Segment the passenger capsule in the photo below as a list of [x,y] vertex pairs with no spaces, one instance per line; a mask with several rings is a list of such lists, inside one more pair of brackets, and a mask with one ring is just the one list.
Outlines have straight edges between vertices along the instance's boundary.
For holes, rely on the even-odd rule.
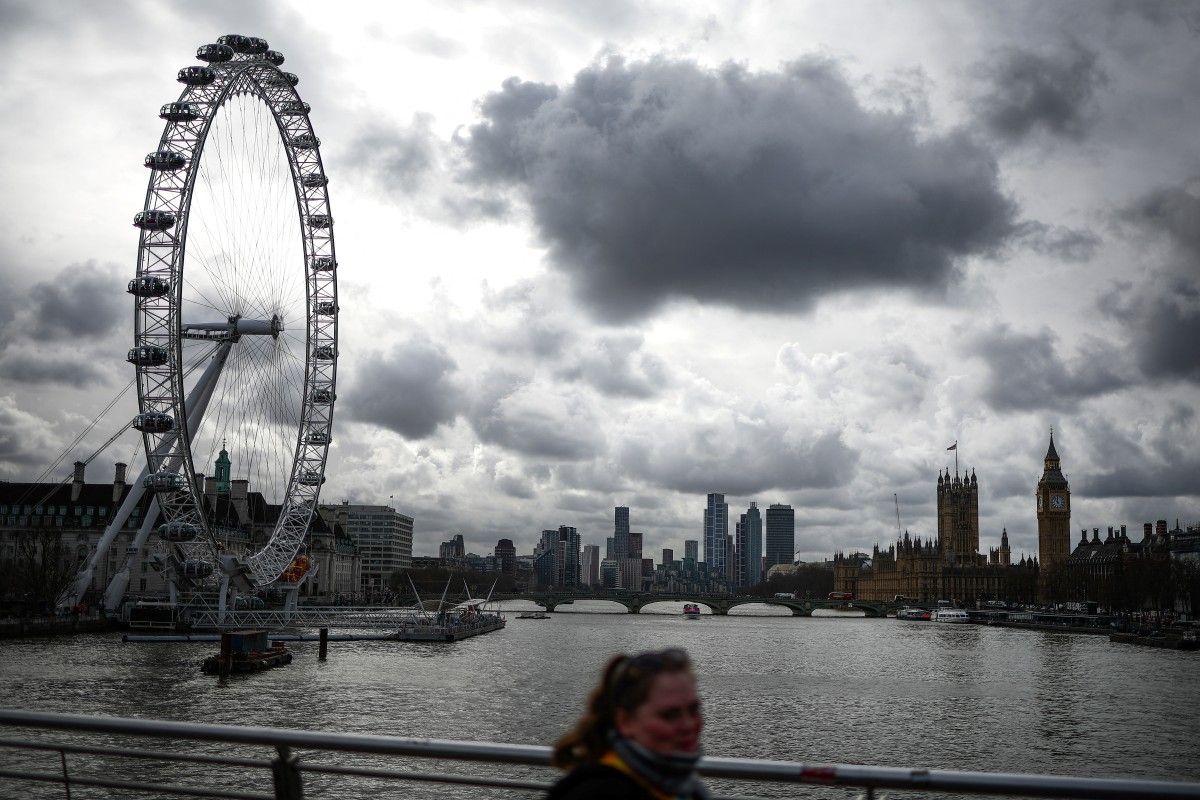
[[330,441],[331,438],[328,432],[324,430],[313,430],[307,436],[306,441],[308,444],[317,445],[327,445]]
[[324,272],[333,271],[336,267],[336,262],[332,257],[326,256],[319,256],[312,259],[311,263],[313,271]]
[[130,280],[127,286],[127,292],[133,295],[141,297],[160,297],[166,295],[170,290],[170,283],[164,278],[147,276]]
[[310,228],[319,229],[325,229],[330,227],[333,221],[331,215],[317,214],[308,216],[308,224]]
[[272,78],[268,81],[271,85],[296,87],[299,82],[299,77],[293,73],[284,71],[280,71],[277,76]]
[[183,168],[187,162],[184,156],[177,152],[169,150],[160,150],[155,152],[147,154],[144,160],[144,166],[156,171],[173,171]]
[[315,304],[315,310],[318,315],[327,316],[334,316],[337,312],[338,308],[335,302],[331,301],[321,301]]
[[136,415],[131,425],[136,429],[145,433],[165,433],[174,429],[174,420],[170,415],[159,412],[149,412]]
[[281,65],[285,60],[283,54],[277,51],[268,49],[264,55],[264,59],[275,66]]
[[210,63],[222,63],[230,61],[234,55],[234,50],[226,44],[206,44],[199,47],[196,54],[197,59]]
[[244,53],[248,52],[249,44],[249,37],[237,34],[226,34],[217,39],[218,44],[229,46],[233,50],[238,53]]
[[173,102],[165,104],[161,107],[159,115],[162,119],[172,122],[189,122],[198,119],[201,115],[199,108],[194,103],[180,102]]
[[315,486],[323,484],[326,480],[324,476],[320,471],[314,470],[306,470],[297,475],[297,483],[304,486]]
[[291,146],[297,149],[306,150],[317,148],[320,146],[320,139],[313,134],[309,133],[303,133],[290,138],[289,142]]
[[302,176],[301,181],[302,186],[309,188],[317,188],[327,186],[328,180],[326,176],[320,173],[313,173]]
[[269,49],[269,43],[264,39],[257,37],[246,37],[247,41],[245,53],[256,55],[265,54]]
[[310,113],[311,107],[307,102],[295,100],[290,100],[279,103],[278,112],[280,116],[303,116]]
[[178,543],[193,541],[202,533],[201,527],[197,524],[179,520],[174,520],[164,525],[158,527],[159,537],[169,542]]
[[197,559],[190,559],[182,563],[181,567],[181,571],[184,577],[192,579],[201,579],[210,576],[213,572],[213,565],[209,562]]
[[310,398],[312,403],[316,405],[328,405],[336,400],[336,394],[331,390],[327,388],[319,388],[312,391]]
[[152,231],[163,231],[173,227],[176,221],[174,214],[170,211],[156,210],[146,210],[135,214],[133,225],[143,230]]
[[335,357],[334,345],[322,345],[315,348],[313,352],[314,358],[319,361],[333,361]]
[[185,487],[186,483],[184,476],[177,473],[158,472],[147,475],[143,481],[143,488],[149,491],[162,492],[182,491]]
[[165,365],[168,361],[169,355],[166,348],[153,345],[144,345],[130,349],[127,355],[127,362],[140,367],[155,367]]
[[189,86],[205,86],[214,82],[217,74],[207,67],[195,66],[189,66],[180,70],[177,77],[178,81]]

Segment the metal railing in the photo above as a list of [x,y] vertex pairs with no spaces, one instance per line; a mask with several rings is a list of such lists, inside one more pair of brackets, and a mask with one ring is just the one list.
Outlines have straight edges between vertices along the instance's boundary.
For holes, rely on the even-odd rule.
[[[37,729],[38,733],[0,737],[0,797],[28,796],[28,790],[18,794],[15,787],[31,784],[58,785],[69,800],[72,786],[118,790],[123,798],[131,792],[244,800],[300,800],[304,795],[305,775],[322,780],[401,781],[543,793],[552,783],[556,773],[549,772],[550,748],[541,746],[425,739],[109,717],[0,709],[0,726],[11,729]],[[869,799],[880,789],[920,791],[924,794],[952,792],[992,796],[1092,798],[1200,798],[1200,783],[1103,779],[1044,775],[933,770],[706,757],[700,762],[700,773],[709,778],[858,789]],[[382,768],[361,758],[365,756],[470,761],[493,766],[486,775],[414,770],[406,763]],[[170,765],[164,780],[146,780],[144,769],[128,768],[129,763],[163,762]],[[48,753],[52,767],[36,769],[11,753]],[[124,737],[149,737],[168,741],[159,749],[147,749],[124,741]],[[495,774],[497,765],[543,768],[511,776]],[[70,735],[71,741],[51,741],[40,737],[45,730]],[[237,752],[195,752],[214,743]],[[94,742],[85,736],[109,735],[110,739]],[[329,760],[336,752],[349,764]],[[253,758],[254,748],[269,748]],[[125,778],[116,763],[126,763]],[[180,782],[190,776],[195,783]]]

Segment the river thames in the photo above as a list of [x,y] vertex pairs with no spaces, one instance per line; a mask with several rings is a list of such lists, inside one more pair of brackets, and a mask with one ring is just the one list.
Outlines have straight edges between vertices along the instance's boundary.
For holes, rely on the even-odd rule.
[[[290,666],[225,682],[200,674],[199,662],[216,644],[123,644],[118,634],[0,642],[0,683],[5,707],[423,737],[550,744],[573,722],[603,662],[615,652],[682,645],[694,657],[705,707],[705,749],[709,755],[915,767],[1200,781],[1200,654],[1117,645],[1102,637],[839,616],[792,618],[742,608],[733,615],[689,621],[675,614],[554,613],[549,620],[518,620],[511,612],[506,630],[452,644],[331,642],[328,661],[318,662],[315,643],[289,643],[297,657]],[[818,796],[805,788],[769,785],[752,787],[762,796]],[[467,796],[428,786],[392,787],[415,797]],[[342,786],[336,797],[378,796],[364,787]],[[852,797],[841,790],[820,796]]]

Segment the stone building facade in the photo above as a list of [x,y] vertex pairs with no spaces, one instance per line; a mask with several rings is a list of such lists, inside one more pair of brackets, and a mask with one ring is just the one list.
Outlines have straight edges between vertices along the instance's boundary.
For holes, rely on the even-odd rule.
[[[74,574],[92,557],[113,516],[130,491],[125,464],[116,464],[112,483],[86,483],[83,463],[77,463],[70,484],[0,482],[0,562],[12,566],[23,546],[35,540],[42,543],[49,534],[66,546],[59,549],[67,563],[58,566]],[[264,546],[280,514],[280,506],[268,503],[261,493],[250,491],[246,480],[207,480],[203,483],[208,522],[224,552],[244,558]],[[153,533],[143,548],[132,547],[153,497],[146,492],[116,536],[105,556],[97,565],[84,596],[89,604],[98,605],[114,577],[127,570],[126,597],[160,598],[167,594],[166,580],[155,557],[161,544]],[[342,591],[359,570],[359,556],[344,531],[314,516],[306,543],[319,565],[317,580],[301,589],[303,595],[328,596]]]

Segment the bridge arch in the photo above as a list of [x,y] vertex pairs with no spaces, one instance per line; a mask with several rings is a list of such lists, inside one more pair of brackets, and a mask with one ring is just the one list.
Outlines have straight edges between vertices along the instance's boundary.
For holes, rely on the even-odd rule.
[[[651,599],[641,605],[637,613],[644,613],[664,615],[669,614],[682,614],[682,604],[693,603],[700,607],[702,614],[717,615],[717,611],[707,603],[699,600],[681,600],[673,597],[664,599]],[[670,606],[669,610],[653,608],[662,605]]]
[[[730,601],[727,607],[727,612],[737,608],[754,605],[765,606],[775,609],[781,609],[781,613],[773,613],[768,616],[792,616],[803,615],[803,610],[795,603],[780,602],[771,598],[739,598]],[[744,616],[751,616],[749,613]]]

